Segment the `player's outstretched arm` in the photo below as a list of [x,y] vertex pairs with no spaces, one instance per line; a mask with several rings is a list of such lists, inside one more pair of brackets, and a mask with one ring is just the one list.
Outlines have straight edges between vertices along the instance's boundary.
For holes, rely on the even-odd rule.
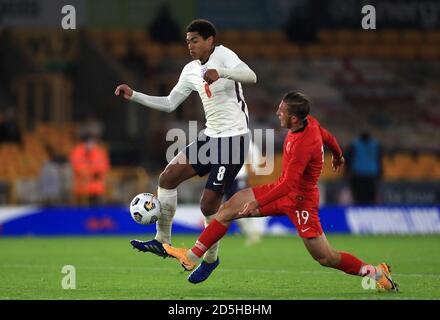
[[174,88],[168,96],[166,97],[151,96],[132,90],[127,84],[122,84],[117,87],[115,91],[116,96],[122,95],[125,99],[134,101],[138,103],[159,111],[171,112],[175,110],[189,95],[190,91],[186,94],[182,93]]

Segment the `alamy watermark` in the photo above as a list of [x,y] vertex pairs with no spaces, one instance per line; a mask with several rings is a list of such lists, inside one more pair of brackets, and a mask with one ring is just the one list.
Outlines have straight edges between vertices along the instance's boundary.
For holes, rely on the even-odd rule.
[[362,282],[361,284],[363,289],[366,290],[375,290],[377,287],[376,283],[377,284],[376,280],[370,277],[365,276],[365,277],[362,278]]
[[67,290],[76,289],[76,270],[74,266],[72,265],[64,265],[62,268],[61,273],[66,275],[62,278],[61,285],[64,290]]
[[76,8],[72,5],[64,5],[61,10],[61,13],[64,14],[64,15],[61,21],[61,25],[64,30],[71,30],[69,29],[75,30],[76,28]]
[[361,13],[366,15],[362,18],[361,24],[363,29],[367,30],[372,29],[376,29],[376,10],[374,6],[372,5],[364,5],[362,8]]
[[[167,162],[176,161],[181,164],[187,163],[192,164],[238,164],[242,163],[252,165],[256,175],[268,175],[272,173],[274,168],[274,129],[258,129],[250,130],[248,134],[219,138],[212,138],[198,132],[197,121],[189,121],[188,132],[178,128],[171,129],[167,132],[166,141],[173,142],[167,149],[166,154]],[[186,147],[186,157],[182,157],[176,158],[179,152],[184,150]],[[264,150],[265,157],[255,157],[254,153],[260,153]],[[200,147],[196,144],[199,140]]]

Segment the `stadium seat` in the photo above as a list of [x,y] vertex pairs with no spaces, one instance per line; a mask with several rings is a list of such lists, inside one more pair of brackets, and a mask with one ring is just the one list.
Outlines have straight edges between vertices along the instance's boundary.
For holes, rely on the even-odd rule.
[[334,33],[334,40],[338,43],[342,45],[346,45],[352,43],[355,39],[355,35],[354,31],[348,30],[335,30]]
[[309,45],[305,47],[304,47],[303,51],[306,57],[310,59],[314,59],[322,57],[324,53],[323,48],[321,45],[316,45],[312,44],[314,45]]
[[417,172],[414,169],[415,160],[414,159],[410,154],[403,153],[399,153],[394,156],[394,165],[398,171],[400,180],[401,179],[406,179],[404,180],[412,179],[417,176]]
[[398,47],[391,45],[380,45],[380,46],[373,48],[375,49],[370,52],[371,57],[388,60],[386,59],[394,59],[396,56],[399,49]]
[[287,40],[284,33],[280,31],[266,31],[268,32],[264,32],[263,36],[265,41],[267,45],[283,45],[287,43]]
[[401,45],[403,46],[399,46],[399,48],[395,50],[395,56],[398,58],[406,60],[415,59],[417,55],[417,47],[412,45]]
[[122,43],[113,43],[111,47],[110,46],[110,51],[114,58],[119,59],[119,60],[124,58],[127,54],[128,50],[128,46],[126,44]]
[[426,179],[430,180],[435,179],[435,176],[431,173],[435,172],[436,168],[439,164],[440,163],[438,157],[433,154],[425,153],[421,153],[417,158],[415,162],[416,171],[419,179]]
[[354,44],[348,47],[348,49],[347,49],[353,57],[363,58],[367,58],[371,56],[374,49],[374,47],[368,44],[362,43],[360,44]]
[[424,41],[424,35],[422,32],[415,30],[411,30],[403,32],[402,37],[403,44],[413,46],[422,45]]
[[321,175],[321,179],[325,181],[329,181],[339,179],[341,178],[342,173],[338,173],[333,171],[332,166],[332,154],[330,153],[325,153],[324,156],[324,160],[323,169]]
[[348,57],[350,54],[349,47],[349,43],[345,43],[347,44],[340,44],[330,45],[326,47],[326,51],[330,56],[335,58],[342,59]]
[[430,44],[429,45],[425,45],[421,47],[417,48],[418,49],[417,56],[422,59],[425,60],[435,60],[439,59],[440,55],[440,46],[437,46]]
[[161,45],[153,43],[149,43],[145,48],[146,50],[146,54],[148,59],[152,59],[153,60],[157,58],[161,59],[164,53],[164,49]]
[[333,31],[331,30],[330,30],[323,29],[318,31],[318,41],[322,44],[330,44],[334,42],[335,40]]
[[362,45],[367,45],[371,46],[376,44],[379,40],[379,34],[377,31],[369,30],[364,30],[357,32],[355,35],[356,42],[354,43],[364,44]]
[[263,45],[259,45],[261,46],[257,46],[257,56],[258,56],[264,59],[268,59],[272,60],[279,59],[281,55],[281,53],[280,53],[282,49],[280,46],[275,46],[267,45],[269,46]]
[[431,172],[431,178],[435,180],[440,180],[440,160],[438,157],[437,160],[433,170],[433,172]]
[[233,30],[226,30],[219,33],[219,39],[218,39],[220,44],[223,44],[228,47],[228,46],[235,47],[236,44],[242,43],[243,39],[243,35],[242,32]]
[[289,43],[287,43],[280,48],[280,52],[279,53],[281,58],[292,59],[299,57],[301,54],[301,52],[300,48],[296,45]]
[[401,34],[400,32],[391,30],[388,30],[380,32],[379,38],[381,43],[383,44],[390,45],[397,45],[401,44],[402,39]]
[[249,43],[247,44],[243,43],[239,45],[237,44],[236,43],[235,51],[239,56],[240,57],[244,59],[250,57],[255,57],[259,54],[257,54],[258,46],[254,44]]
[[265,41],[265,37],[264,32],[256,31],[247,31],[242,33],[242,41],[245,43],[251,43],[261,45],[263,45]]
[[173,58],[179,58],[186,57],[188,54],[188,50],[186,47],[186,46],[179,44],[169,44],[171,45],[164,46],[163,50],[164,52],[164,56],[175,59]]
[[133,44],[138,43],[144,43],[148,41],[150,37],[149,38],[149,33],[141,30],[136,30],[132,31],[129,31],[127,35],[128,35],[129,41],[133,43]]
[[427,32],[425,37],[426,39],[427,44],[429,44],[437,46],[437,47],[440,46],[440,31],[431,31]]

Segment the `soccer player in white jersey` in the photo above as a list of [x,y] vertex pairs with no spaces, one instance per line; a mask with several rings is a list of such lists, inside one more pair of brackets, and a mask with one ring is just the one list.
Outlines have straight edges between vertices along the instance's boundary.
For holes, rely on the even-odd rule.
[[[188,24],[186,39],[190,55],[194,59],[183,68],[178,82],[167,97],[150,96],[133,90],[126,84],[118,85],[114,94],[157,110],[168,112],[175,110],[193,91],[197,91],[202,101],[206,119],[206,128],[203,134],[190,144],[169,163],[159,177],[158,197],[161,204],[162,213],[156,225],[157,231],[155,239],[148,241],[131,240],[131,244],[140,251],[151,252],[163,257],[168,256],[162,245],[171,243],[171,227],[177,204],[177,186],[184,181],[197,175],[202,176],[209,175],[201,198],[200,205],[207,226],[219,209],[225,191],[231,186],[245,159],[249,144],[248,113],[243,94],[241,83],[256,83],[256,75],[233,51],[221,45],[215,46],[216,29],[213,24],[207,20],[197,19]],[[217,243],[207,251],[200,266],[190,274],[188,280],[193,283],[204,281],[219,264]],[[200,156],[208,156],[208,161]]]

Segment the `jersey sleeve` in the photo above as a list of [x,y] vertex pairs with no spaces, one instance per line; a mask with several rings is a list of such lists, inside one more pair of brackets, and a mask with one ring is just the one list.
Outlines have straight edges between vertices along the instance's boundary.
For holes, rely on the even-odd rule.
[[287,167],[286,172],[282,181],[277,185],[268,193],[256,199],[260,207],[265,205],[282,197],[295,190],[299,184],[302,175],[310,159],[311,153],[307,150],[309,149],[305,141],[302,142],[294,146],[292,150],[292,160],[288,163]]
[[224,68],[227,69],[233,69],[244,62],[239,58],[237,54],[228,48],[224,47],[221,53],[222,63]]
[[177,83],[172,90],[173,91],[178,92],[186,96],[187,98],[192,91],[196,90],[193,85],[189,79],[189,71],[188,73],[189,68],[187,64],[183,69],[180,75],[179,79]]
[[336,139],[329,131],[324,128],[320,126],[321,135],[323,140],[323,143],[328,147],[329,147],[332,153],[335,157],[339,157],[342,156],[342,151]]
[[338,157],[342,155],[342,151],[335,137],[327,130],[320,125],[319,121],[310,115],[308,115],[307,118],[310,123],[314,123],[315,124],[319,127],[323,142],[326,146],[330,149],[334,156]]

